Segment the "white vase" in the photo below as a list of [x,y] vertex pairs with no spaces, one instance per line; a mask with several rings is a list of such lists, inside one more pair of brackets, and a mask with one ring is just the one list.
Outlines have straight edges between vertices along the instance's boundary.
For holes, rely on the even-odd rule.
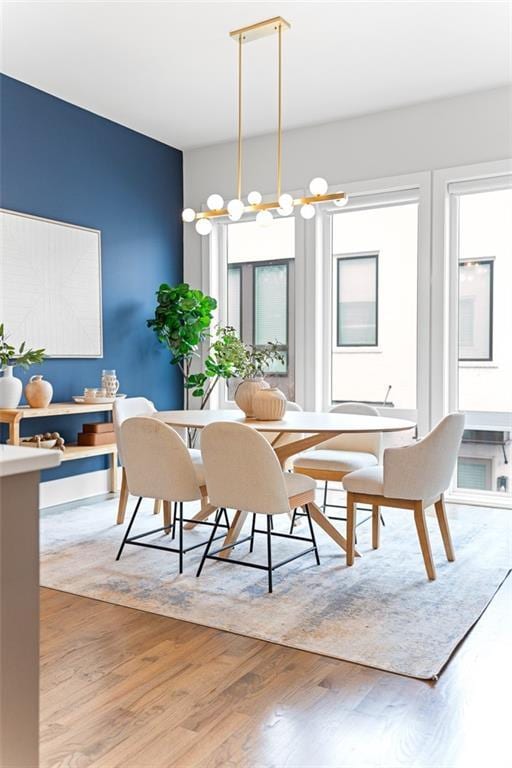
[[0,379],[0,408],[10,409],[15,408],[19,405],[22,393],[22,381],[18,378],[13,376],[13,366],[6,366],[2,368],[2,376]]
[[267,389],[270,385],[261,377],[257,377],[243,380],[238,386],[235,393],[234,399],[237,405],[245,414],[247,418],[253,418],[253,408],[252,406],[254,394],[261,389]]
[[283,392],[276,387],[271,387],[267,389],[262,389],[256,392],[253,397],[253,401],[252,405],[254,418],[261,421],[270,421],[281,420],[284,416],[286,411],[287,401],[286,397]]

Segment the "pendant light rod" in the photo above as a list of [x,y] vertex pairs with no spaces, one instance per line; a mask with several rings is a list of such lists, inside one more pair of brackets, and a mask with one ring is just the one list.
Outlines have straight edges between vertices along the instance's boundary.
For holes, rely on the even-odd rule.
[[243,63],[242,58],[242,43],[243,37],[241,32],[238,38],[238,142],[237,165],[237,196],[240,201],[242,198],[242,67]]
[[279,22],[278,35],[278,126],[277,149],[277,198],[281,197],[282,153],[282,24]]

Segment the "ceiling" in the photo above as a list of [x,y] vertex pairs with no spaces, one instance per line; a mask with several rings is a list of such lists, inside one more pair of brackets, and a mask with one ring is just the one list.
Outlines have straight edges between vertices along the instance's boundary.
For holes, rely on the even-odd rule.
[[[236,44],[227,36],[230,30],[276,15],[283,15],[293,26],[283,37],[284,128],[304,126],[501,85],[511,80],[510,2],[232,2],[22,2],[2,2],[2,71],[13,77],[181,149],[229,140],[236,136]],[[270,37],[244,47],[246,65],[244,127],[247,136],[274,131],[276,119],[276,38]]]

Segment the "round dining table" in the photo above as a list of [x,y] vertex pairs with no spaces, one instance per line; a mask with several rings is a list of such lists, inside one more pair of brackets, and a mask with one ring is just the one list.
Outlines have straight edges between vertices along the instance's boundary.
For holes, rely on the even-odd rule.
[[[209,424],[217,422],[232,422],[247,425],[261,432],[272,434],[271,443],[283,468],[288,458],[338,435],[376,432],[385,433],[413,430],[417,427],[414,422],[405,419],[332,412],[287,411],[282,419],[277,421],[261,421],[246,417],[239,409],[212,410],[185,410],[163,411],[155,413],[154,417],[175,428],[200,430]],[[346,551],[346,540],[316,504],[310,504],[310,516],[342,550]],[[223,545],[234,544],[249,512],[242,510],[237,510]],[[190,528],[216,512],[216,508],[205,500],[200,510],[185,527]],[[230,549],[225,549],[223,555],[228,556]],[[295,433],[297,438],[293,439]]]

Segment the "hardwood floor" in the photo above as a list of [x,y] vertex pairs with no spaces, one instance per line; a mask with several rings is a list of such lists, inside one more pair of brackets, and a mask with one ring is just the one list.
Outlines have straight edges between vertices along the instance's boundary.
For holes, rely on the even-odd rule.
[[510,753],[510,671],[512,581],[510,577],[435,685],[163,617],[47,589],[41,589],[42,620],[41,768],[372,768],[465,768],[509,765]]

